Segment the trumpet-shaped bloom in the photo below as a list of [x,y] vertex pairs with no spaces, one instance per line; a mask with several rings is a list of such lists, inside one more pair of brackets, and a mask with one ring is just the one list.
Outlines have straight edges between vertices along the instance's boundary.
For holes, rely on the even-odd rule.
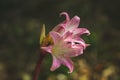
[[53,62],[51,67],[51,71],[53,71],[57,69],[62,64],[68,67],[69,69],[70,74],[73,70],[73,63],[70,58],[70,57],[74,57],[82,54],[83,52],[83,45],[79,44],[75,45],[74,43],[72,46],[70,42],[69,44],[69,39],[67,42],[68,36],[69,38],[71,34],[69,32],[62,36],[62,35],[56,32],[50,32],[50,36],[52,37],[54,44],[46,47],[41,47],[42,49],[50,53],[51,53],[51,54],[53,57]]
[[[90,33],[88,29],[84,28],[78,28],[80,22],[80,18],[78,16],[74,16],[71,20],[69,16],[66,12],[62,12],[61,14],[60,12],[60,15],[64,15],[66,18],[66,20],[65,20],[61,23],[56,26],[55,25],[55,29],[54,27],[52,31],[55,31],[61,34],[62,35],[66,34],[68,31],[72,33],[72,35],[70,40],[73,39],[71,40],[75,42],[72,43],[81,43],[81,40],[83,44],[85,44],[85,42],[80,36],[83,34],[88,34],[89,36]],[[86,45],[84,45],[84,47],[88,46]]]
[[[74,16],[71,20],[69,16],[66,12],[63,12],[59,15],[65,15],[66,19],[65,21],[64,19],[64,21],[53,28],[53,30],[49,32],[49,35],[53,42],[52,43],[52,44],[47,45],[43,47],[40,47],[47,52],[48,52],[52,55],[53,59],[53,62],[50,70],[53,71],[60,67],[60,65],[63,65],[68,67],[69,68],[69,72],[70,74],[73,70],[73,63],[71,59],[69,58],[72,57],[73,57],[83,54],[84,49],[89,45],[85,43],[85,42],[81,37],[81,35],[86,33],[89,34],[90,34],[89,30],[88,30],[85,28],[78,28],[80,22],[80,18],[78,16]],[[49,41],[48,39],[47,41]]]
[[80,22],[80,18],[78,16],[74,16],[71,20],[69,16],[66,12],[63,12],[59,14],[62,16],[63,14],[66,18],[66,20],[65,20],[61,23],[54,27],[56,28],[53,28],[53,31],[55,31],[63,35],[64,34],[69,31],[73,33],[73,35],[79,35],[79,36],[86,33],[87,34],[89,35],[90,34],[89,30],[88,30],[85,28],[78,28]]

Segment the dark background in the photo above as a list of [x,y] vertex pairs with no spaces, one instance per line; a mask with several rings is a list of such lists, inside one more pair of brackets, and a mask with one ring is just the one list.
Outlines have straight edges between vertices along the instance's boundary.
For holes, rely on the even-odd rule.
[[[84,54],[75,58],[73,58],[74,64],[74,71],[71,75],[67,73],[68,69],[66,67],[62,66],[58,69],[56,71],[52,72],[49,70],[52,62],[52,58],[51,55],[47,55],[43,62],[41,72],[39,76],[39,80],[120,80],[120,41],[120,0],[0,0],[0,80],[30,80],[40,53],[39,48],[39,39],[40,31],[42,27],[42,24],[46,24],[46,27],[47,33],[56,25],[65,19],[65,17],[59,17],[59,13],[64,12],[62,11],[68,12],[71,18],[76,15],[78,15],[81,19],[80,26],[78,27],[84,27],[89,29],[92,35],[88,36],[88,37],[84,35],[83,38],[87,41],[85,42],[91,44],[84,52]],[[66,79],[61,79],[64,78]]]

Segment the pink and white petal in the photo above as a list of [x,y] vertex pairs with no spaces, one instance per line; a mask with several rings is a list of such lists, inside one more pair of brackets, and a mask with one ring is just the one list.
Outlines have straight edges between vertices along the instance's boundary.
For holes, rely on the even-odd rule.
[[66,22],[71,20],[70,19],[70,18],[68,14],[69,13],[63,12],[59,14],[61,15],[59,16],[65,15],[66,19]]
[[83,44],[74,44],[70,47],[72,48],[77,49],[84,49],[84,48]]
[[60,33],[60,34],[65,32],[65,27],[64,29],[65,25],[66,24],[61,24],[63,23],[59,24],[52,29],[52,31],[54,31]]
[[58,58],[53,55],[51,56],[53,56],[53,60],[52,65],[50,69],[52,71],[53,71],[60,67],[61,63],[61,62]]
[[41,47],[41,49],[45,50],[47,52],[52,53],[52,46],[47,46],[49,47]]
[[75,53],[77,54],[74,55],[78,56],[83,54],[83,50],[84,50],[82,46],[80,47],[75,49]]
[[79,47],[83,47],[84,51],[86,48],[87,47],[91,45],[89,44],[85,44],[87,43],[83,44],[77,44],[76,47],[81,48]]
[[54,31],[52,31],[49,33],[52,38],[54,42],[54,44],[58,42],[60,40],[61,36],[60,34]]
[[69,31],[67,31],[63,36],[64,41],[71,40],[72,38],[72,33]]
[[85,43],[85,42],[82,38],[77,35],[73,35],[73,36],[72,40],[76,41],[80,41]]
[[71,46],[73,47],[74,44],[79,45],[84,47],[84,50],[86,48],[86,44],[84,40],[80,38],[78,39],[72,39],[71,42],[72,42]]
[[[70,18],[69,15],[65,12],[60,13],[60,16],[65,15],[66,18],[67,19],[62,22],[61,23],[54,27],[52,31],[60,32],[61,34],[63,32],[65,27],[66,27],[66,24],[70,21]],[[60,31],[59,31],[60,30]],[[61,31],[62,31],[62,32]]]
[[78,37],[74,38],[71,40],[72,42],[84,44],[86,42],[81,38],[79,37],[77,38]]
[[72,31],[74,30],[79,26],[80,18],[77,16],[75,16],[75,18],[74,16],[66,27],[66,29],[70,31],[70,32],[74,32]]
[[62,57],[61,59],[61,63],[65,66],[69,68],[69,73],[72,73],[74,68],[73,65],[73,63],[71,59],[67,57]]
[[85,43],[85,41],[80,37],[79,37],[76,35],[75,37],[74,35],[71,41],[75,42],[78,43],[76,42],[81,43]]
[[80,35],[85,34],[90,35],[90,33],[88,29],[84,28],[78,28],[76,29],[75,29],[73,33],[74,33],[74,36],[76,34],[80,36]]
[[77,45],[73,48],[70,49],[72,50],[67,53],[63,55],[65,56],[68,57],[75,57],[80,55],[83,54],[83,46],[81,46],[77,47]]

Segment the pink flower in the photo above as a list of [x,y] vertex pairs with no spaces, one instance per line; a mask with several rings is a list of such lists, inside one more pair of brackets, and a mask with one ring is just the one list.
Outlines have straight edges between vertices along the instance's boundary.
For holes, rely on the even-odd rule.
[[[81,43],[81,40],[83,44],[85,44],[84,40],[80,37],[82,34],[88,34],[89,36],[90,33],[88,29],[84,28],[78,28],[80,22],[80,18],[78,16],[74,16],[71,20],[69,16],[66,12],[62,12],[62,13],[59,14],[61,15],[65,15],[66,19],[66,20],[56,26],[55,25],[55,29],[54,27],[52,31],[55,31],[61,34],[62,35],[66,34],[67,31],[68,33],[68,31],[72,33],[72,36],[71,36],[73,43]],[[84,45],[84,49],[86,46],[88,45]]]
[[69,38],[71,34],[69,32],[62,36],[62,35],[56,32],[52,32],[54,31],[50,32],[50,36],[52,37],[54,44],[46,47],[41,47],[42,49],[50,53],[51,53],[52,57],[53,57],[53,61],[52,66],[50,70],[53,71],[57,69],[62,64],[68,67],[69,68],[69,72],[70,74],[73,70],[73,63],[70,58],[70,57],[74,57],[79,55],[83,53],[83,46],[80,44],[74,45],[76,44],[70,45],[72,44],[67,41],[68,36]]
[[60,13],[60,15],[65,15],[66,19],[66,20],[56,26],[55,25],[55,29],[54,27],[52,31],[55,31],[61,34],[64,34],[68,31],[72,32],[74,35],[79,35],[86,34],[84,33],[90,34],[89,30],[88,30],[85,28],[78,28],[80,22],[80,18],[78,16],[74,16],[70,21],[70,19],[69,15],[65,12],[61,12],[63,13]]
[[[44,46],[41,47],[41,49],[45,50],[45,51],[50,53],[51,54],[53,58],[53,62],[50,70],[53,71],[60,67],[60,65],[63,65],[69,68],[69,73],[73,72],[73,63],[71,59],[69,58],[73,57],[83,54],[84,49],[89,45],[85,43],[85,42],[81,37],[81,35],[86,33],[89,34],[90,34],[89,30],[88,30],[85,28],[78,28],[80,20],[81,19],[77,16],[75,16],[71,19],[70,19],[68,14],[65,12],[63,12],[59,15],[64,15],[66,16],[66,20],[59,24],[54,28],[53,29],[49,34],[50,38],[45,38],[41,38],[41,43],[42,41],[46,43],[46,41],[52,42],[51,43],[51,44]],[[46,40],[49,39],[51,40]],[[43,32],[45,32],[44,30]],[[42,36],[44,37],[44,35]]]

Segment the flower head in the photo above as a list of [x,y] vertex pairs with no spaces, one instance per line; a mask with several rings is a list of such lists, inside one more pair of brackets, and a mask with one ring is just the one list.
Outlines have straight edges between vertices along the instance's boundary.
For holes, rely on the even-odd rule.
[[80,18],[78,16],[74,16],[71,20],[69,16],[66,12],[64,12],[60,13],[61,17],[63,14],[66,18],[66,20],[65,20],[61,23],[56,26],[55,25],[55,29],[54,27],[52,31],[55,31],[61,34],[64,34],[68,31],[72,32],[74,35],[78,35],[85,34],[85,33],[90,34],[89,30],[88,30],[85,28],[78,28],[80,22]]
[[[78,28],[80,20],[81,19],[77,16],[75,16],[71,19],[70,19],[68,14],[65,12],[63,12],[59,15],[64,15],[66,16],[66,20],[59,24],[54,28],[53,29],[53,30],[49,32],[50,42],[52,39],[52,44],[46,45],[47,46],[42,46],[41,49],[45,50],[45,51],[50,53],[51,54],[53,58],[53,62],[50,70],[53,71],[60,67],[60,65],[63,65],[68,67],[69,69],[69,73],[73,72],[73,63],[71,59],[69,58],[73,57],[83,54],[84,49],[88,46],[87,45],[83,39],[82,40],[81,35],[86,33],[89,34],[90,34],[89,30],[88,30],[85,28]],[[46,39],[48,39],[47,37]]]
[[73,63],[70,58],[70,57],[74,57],[79,55],[83,53],[83,46],[78,44],[79,45],[70,45],[72,44],[68,42],[70,41],[65,40],[67,39],[67,34],[66,34],[63,36],[56,32],[50,32],[50,36],[52,37],[54,44],[46,47],[41,47],[41,48],[50,53],[51,53],[51,54],[53,57],[53,61],[51,69],[51,71],[54,71],[56,69],[62,64],[68,67],[69,69],[70,74],[73,70]]
[[[88,29],[84,28],[78,28],[80,22],[80,18],[78,16],[74,16],[71,20],[69,16],[66,12],[62,12],[61,14],[60,12],[60,15],[64,15],[66,18],[66,20],[65,20],[61,23],[56,26],[55,25],[55,29],[54,27],[52,31],[55,31],[61,34],[62,35],[66,34],[68,31],[72,33],[71,39],[69,39],[73,41],[73,43],[81,43],[81,40],[83,44],[85,42],[81,37],[82,34],[86,34],[90,35],[90,33]],[[86,47],[85,44],[84,46]]]

